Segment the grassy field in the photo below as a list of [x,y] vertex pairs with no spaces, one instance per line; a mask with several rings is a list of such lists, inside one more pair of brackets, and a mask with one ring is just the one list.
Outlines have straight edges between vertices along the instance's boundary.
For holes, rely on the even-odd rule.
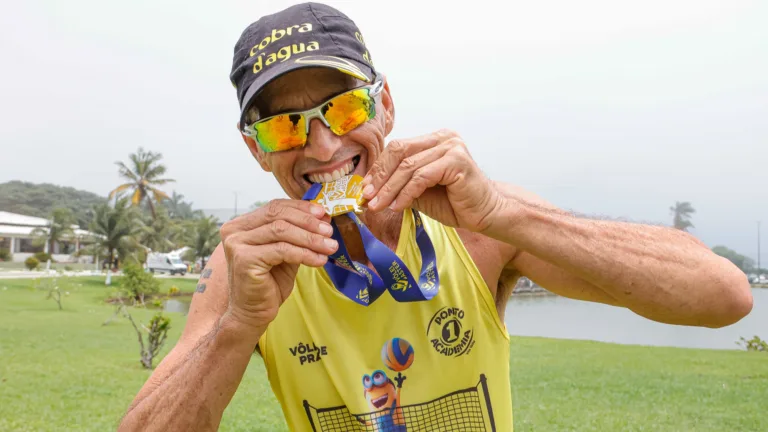
[[[512,351],[512,373],[515,431],[768,431],[768,353],[639,347],[587,342],[514,337]],[[102,327],[114,309],[103,301],[113,289],[104,286],[101,278],[58,279],[60,289],[71,293],[63,299],[64,311],[58,311],[56,304],[32,288],[33,280],[0,280],[0,431],[97,431],[114,430],[129,403],[150,373],[140,367],[135,331],[124,318]],[[255,356],[239,389],[224,416],[221,431],[286,431],[279,405],[268,387],[262,362]],[[183,315],[171,313],[172,328],[165,354],[178,337],[186,319]],[[162,279],[164,293],[173,285],[188,293],[194,289],[194,279]],[[146,323],[154,311],[133,309],[133,316]]]
[[[75,263],[51,263],[51,269],[64,271],[65,270],[77,271],[88,270],[93,270],[97,267],[93,264]],[[0,271],[21,270],[26,270],[24,262],[8,262],[0,261]],[[46,263],[44,262],[40,264],[40,269],[45,269]]]

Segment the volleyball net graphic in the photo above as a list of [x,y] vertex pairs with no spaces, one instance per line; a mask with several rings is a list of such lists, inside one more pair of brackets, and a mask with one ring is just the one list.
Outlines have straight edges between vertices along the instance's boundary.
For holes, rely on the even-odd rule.
[[478,385],[465,389],[456,391],[427,402],[401,406],[403,425],[393,425],[389,417],[398,417],[399,414],[391,414],[389,409],[360,414],[351,414],[346,406],[327,408],[315,408],[304,399],[304,408],[314,432],[347,432],[351,431],[400,432],[429,432],[433,431],[450,432],[496,432],[491,403],[485,375],[481,373]]

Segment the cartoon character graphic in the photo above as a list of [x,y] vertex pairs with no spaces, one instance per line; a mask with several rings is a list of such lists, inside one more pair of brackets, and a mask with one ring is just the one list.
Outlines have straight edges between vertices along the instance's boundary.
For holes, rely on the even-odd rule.
[[402,385],[406,378],[401,372],[410,367],[414,359],[414,350],[409,342],[401,338],[393,338],[385,343],[381,352],[382,361],[390,370],[398,372],[394,380],[390,379],[383,370],[376,370],[370,375],[363,375],[362,382],[364,389],[363,393],[373,413],[369,418],[357,418],[368,426],[375,426],[375,430],[383,432],[406,432],[406,425],[400,402]]

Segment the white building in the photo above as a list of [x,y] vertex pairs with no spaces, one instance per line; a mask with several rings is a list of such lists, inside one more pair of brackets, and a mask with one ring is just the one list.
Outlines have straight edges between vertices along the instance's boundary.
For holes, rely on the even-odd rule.
[[9,250],[13,257],[13,262],[21,262],[38,252],[49,252],[55,262],[92,262],[92,257],[88,256],[75,257],[76,252],[93,242],[93,238],[98,236],[75,225],[72,226],[73,236],[53,244],[53,250],[49,251],[49,242],[45,242],[45,245],[39,245],[35,242],[36,236],[32,233],[37,229],[47,229],[51,222],[47,219],[0,211],[0,249]]

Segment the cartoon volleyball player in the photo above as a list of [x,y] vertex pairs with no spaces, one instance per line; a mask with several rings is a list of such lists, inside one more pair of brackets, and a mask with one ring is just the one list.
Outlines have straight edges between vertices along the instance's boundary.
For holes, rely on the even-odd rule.
[[382,432],[406,432],[406,422],[401,406],[400,398],[402,385],[406,378],[401,372],[410,367],[414,359],[414,349],[406,340],[399,338],[394,338],[385,343],[381,353],[383,362],[390,369],[399,373],[392,381],[383,370],[375,370],[371,375],[365,374],[362,379],[364,390],[363,394],[374,414],[370,415],[372,420],[359,419],[368,426],[375,426],[375,430]]

